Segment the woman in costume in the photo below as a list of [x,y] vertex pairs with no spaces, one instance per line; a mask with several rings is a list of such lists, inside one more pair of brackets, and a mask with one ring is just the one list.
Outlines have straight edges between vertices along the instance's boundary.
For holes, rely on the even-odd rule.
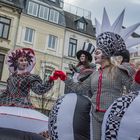
[[[76,82],[82,82],[88,78],[93,72],[94,71],[96,70],[96,65],[94,63],[90,63],[92,62],[92,55],[95,49],[95,47],[90,43],[84,43],[82,50],[79,50],[76,54],[78,61],[79,61],[77,65],[75,66],[71,64],[70,63],[69,68],[72,72],[72,77],[74,81],[74,82],[78,83]],[[65,94],[68,93],[69,93],[68,87],[66,85],[65,90]],[[90,90],[88,94],[89,94],[90,97]]]
[[22,49],[18,49],[14,51],[10,52],[10,54],[8,54],[7,63],[9,65],[9,69],[12,74],[9,77],[7,81],[7,87],[5,91],[0,95],[0,105],[3,106],[15,106],[27,108],[31,108],[33,107],[30,100],[30,93],[29,95],[30,90],[31,90],[36,93],[36,94],[41,95],[45,93],[51,89],[53,85],[53,81],[45,81],[44,83],[38,75],[32,74],[30,73],[33,68],[35,64],[35,55],[33,50],[29,48],[24,48]]
[[[26,131],[31,132],[40,133],[47,130],[47,125],[48,117],[34,110],[33,111],[33,106],[30,100],[30,90],[39,95],[45,94],[45,93],[51,89],[54,84],[52,76],[50,80],[43,82],[39,76],[35,74],[30,73],[33,68],[35,64],[35,55],[34,51],[30,48],[20,48],[22,49],[17,49],[9,53],[6,60],[10,70],[11,74],[8,79],[7,82],[7,86],[5,91],[0,94],[0,116],[1,114],[0,121],[0,127],[9,128],[13,128],[14,126],[14,129]],[[2,115],[5,114],[7,115]]]
[[84,82],[80,83],[74,83],[72,79],[66,78],[66,76],[64,73],[57,71],[53,74],[55,75],[55,74],[59,75],[60,79],[64,80],[66,85],[67,86],[72,90],[70,91],[81,94],[85,94],[87,90],[91,89],[92,94],[91,101],[92,99],[93,109],[93,140],[100,140],[101,138],[101,127],[103,119],[104,114],[108,108],[113,102],[117,98],[122,96],[124,87],[125,85],[127,91],[129,91],[131,87],[133,80],[132,76],[133,76],[135,72],[131,65],[128,63],[123,63],[117,67],[112,64],[111,62],[111,58],[112,56],[116,56],[116,52],[118,53],[134,45],[135,45],[140,42],[140,40],[135,41],[128,40],[128,38],[139,25],[140,24],[137,24],[131,27],[124,29],[122,29],[122,23],[124,15],[124,11],[123,11],[113,24],[111,27],[105,8],[104,11],[102,24],[101,26],[97,20],[96,21],[96,33],[97,37],[96,42],[97,47],[94,54],[95,59],[95,63],[101,65],[101,68],[99,70],[92,73],[89,78],[87,78]]
[[73,78],[75,82],[79,82],[78,81],[82,82],[89,77],[92,72],[96,69],[96,65],[90,62],[92,62],[92,55],[95,49],[95,47],[90,43],[84,43],[83,49],[78,51],[76,54],[78,61],[79,61],[77,65],[75,66],[71,65],[69,66],[71,66],[70,69],[71,70],[72,70],[74,74],[72,75],[74,75]]

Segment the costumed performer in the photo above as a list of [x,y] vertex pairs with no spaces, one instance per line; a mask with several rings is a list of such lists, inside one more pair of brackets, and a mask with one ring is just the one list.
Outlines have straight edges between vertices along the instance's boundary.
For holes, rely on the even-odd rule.
[[[93,115],[93,140],[100,140],[101,138],[101,127],[103,119],[104,114],[108,108],[113,102],[117,98],[122,96],[124,87],[125,85],[127,91],[129,91],[131,87],[132,81],[133,83],[133,78],[132,78],[135,72],[131,65],[128,63],[122,63],[122,64],[118,66],[114,66],[111,62],[111,58],[112,56],[116,56],[115,54],[124,50],[128,49],[132,46],[138,44],[140,40],[134,39],[135,41],[130,36],[139,25],[140,24],[136,24],[130,27],[124,29],[123,30],[122,25],[124,14],[124,9],[122,12],[119,16],[115,21],[111,27],[110,22],[107,14],[105,9],[104,8],[103,20],[101,26],[100,23],[96,20],[95,19],[96,27],[96,36],[97,34],[96,43],[97,47],[94,54],[96,64],[100,64],[101,66],[99,70],[92,73],[89,78],[87,78],[84,82],[80,83],[74,83],[72,79],[66,78],[66,76],[64,73],[60,72],[60,79],[65,80],[65,84],[72,90],[70,91],[81,94],[85,94],[87,90],[91,89],[92,94],[91,101],[92,99],[93,108],[94,108],[92,113]],[[57,71],[55,72],[58,76],[59,71]]]
[[[91,43],[87,43],[85,42],[81,51],[80,49],[76,54],[78,60],[78,64],[76,66],[72,64],[69,64],[69,68],[72,72],[72,77],[74,81],[75,82],[82,82],[88,78],[93,72],[94,71],[96,70],[96,66],[93,62],[92,64],[92,55],[95,49],[95,48]],[[65,94],[68,93],[69,93],[68,87],[66,85],[65,90]],[[88,94],[89,97],[90,95],[90,91],[86,94]]]
[[32,110],[33,106],[30,100],[30,90],[39,95],[45,94],[45,93],[51,89],[54,84],[54,77],[52,77],[47,81],[43,82],[39,76],[35,74],[30,73],[33,68],[35,64],[35,55],[34,51],[30,48],[20,48],[9,52],[6,60],[9,67],[9,70],[11,74],[8,79],[7,82],[7,86],[5,91],[0,94],[0,127],[9,128],[13,128],[19,130],[31,132],[40,133],[47,130],[48,128],[48,117],[33,109]]

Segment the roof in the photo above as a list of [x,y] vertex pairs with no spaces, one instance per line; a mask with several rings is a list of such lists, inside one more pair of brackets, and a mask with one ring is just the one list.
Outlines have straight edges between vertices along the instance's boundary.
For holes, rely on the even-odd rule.
[[61,3],[64,3],[59,0],[55,0],[55,2],[52,0],[38,0],[48,4],[49,5],[54,6],[59,8],[63,8],[61,6]]
[[[72,29],[72,30],[80,32],[91,36],[95,37],[95,29],[92,24],[92,21],[83,17],[78,16],[68,12],[64,11],[66,26],[66,28]],[[77,23],[76,25],[77,21],[85,21],[86,25],[86,30],[81,30],[77,29]]]
[[0,0],[0,2],[1,2],[8,5],[18,8],[22,9],[24,4],[25,0]]

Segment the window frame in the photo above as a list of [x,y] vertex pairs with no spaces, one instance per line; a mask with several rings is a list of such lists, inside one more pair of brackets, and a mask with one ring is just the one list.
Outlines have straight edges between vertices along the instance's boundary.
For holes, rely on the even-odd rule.
[[[38,17],[42,19],[47,20],[49,19],[50,8],[46,6],[42,5],[39,5],[38,16]],[[43,16],[42,17],[40,16],[41,8],[41,7],[44,8],[43,12]],[[46,12],[45,11],[45,7],[47,10],[47,18],[44,17],[44,16]]]
[[84,22],[79,21],[78,20],[77,29],[85,31],[86,29],[86,24]]
[[[10,30],[11,23],[11,19],[9,18],[5,18],[7,17],[0,16],[0,18],[4,18],[3,19],[9,20],[9,23],[4,22],[0,20],[0,24],[2,24],[2,27],[3,25],[1,32],[2,30],[1,36],[0,34],[0,38],[7,39],[8,39]],[[4,37],[4,31],[6,26],[8,26],[7,33],[6,37]]]
[[58,23],[59,21],[59,12],[57,10],[51,9],[50,8],[49,17],[49,21],[53,22],[54,23]]
[[[54,35],[50,34],[49,33],[48,42],[48,49],[55,50],[56,50],[58,41],[58,37]],[[54,40],[55,38],[55,42]],[[51,40],[50,41],[50,39],[51,39]],[[54,43],[53,44],[53,42],[54,42]],[[53,46],[52,47],[52,45],[53,45]]]
[[[27,27],[25,29],[24,42],[28,43],[33,44],[35,34],[35,30],[31,28]],[[32,38],[30,42],[29,38],[30,40],[31,29],[32,31]],[[27,34],[29,35],[26,35],[27,28],[28,29],[29,29],[28,33]],[[27,41],[26,39],[27,37]]]
[[[39,4],[35,2],[31,1],[29,1],[28,6],[27,13],[30,15],[37,17],[39,12]],[[36,14],[34,14],[34,8],[32,8],[32,12],[30,14],[29,10],[31,3],[35,5],[36,3],[37,7]]]
[[[31,15],[35,17],[39,17],[38,18],[46,20],[57,24],[59,23],[59,18],[60,14],[59,10],[55,9],[56,8],[52,8],[48,6],[47,7],[44,3],[44,5],[33,1],[29,1],[27,9],[27,14]],[[41,7],[44,7],[44,9],[47,8],[48,9],[47,12],[47,18],[44,18],[44,17],[40,15],[41,11]],[[45,15],[46,12],[45,11],[43,15]],[[36,10],[35,8],[36,5]],[[56,3],[56,0],[55,1]]]
[[[69,57],[73,57],[74,58],[76,57],[76,51],[77,51],[77,39],[71,38],[69,39],[69,48],[68,48],[68,55]],[[73,41],[76,41],[75,43]],[[72,41],[72,40],[74,40]],[[74,52],[73,51],[74,51]],[[74,54],[73,54],[74,53]]]
[[0,70],[1,68],[0,75],[0,79],[1,81],[3,70],[5,58],[5,55],[1,53],[0,52],[0,56],[4,57],[3,58],[3,60],[2,62],[0,58],[0,65],[1,63],[0,67],[1,65]]

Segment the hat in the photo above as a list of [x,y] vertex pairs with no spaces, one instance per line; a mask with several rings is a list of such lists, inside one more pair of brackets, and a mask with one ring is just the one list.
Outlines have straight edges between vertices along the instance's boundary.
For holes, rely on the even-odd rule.
[[15,73],[17,69],[17,62],[18,58],[22,56],[26,57],[29,65],[27,66],[26,70],[27,72],[31,72],[31,70],[32,70],[34,66],[36,61],[35,59],[35,55],[34,51],[30,48],[21,48],[19,49],[13,50],[9,52],[7,56],[6,63],[8,64],[10,72],[13,73]]
[[97,48],[101,49],[105,55],[110,57],[114,55],[115,52],[119,52],[127,48],[126,47],[126,46],[122,38],[118,35],[111,32],[105,32],[101,34],[97,37],[96,46],[97,44]]
[[135,39],[131,37],[131,35],[136,29],[140,24],[140,23],[138,23],[127,28],[121,28],[123,27],[122,23],[123,23],[124,14],[125,10],[122,11],[122,12],[115,21],[112,25],[111,25],[107,14],[105,8],[104,9],[102,23],[101,25],[95,18],[96,34],[97,39],[96,42],[97,48],[101,49],[105,55],[110,57],[113,56],[114,56],[115,52],[119,52],[126,49],[127,47],[128,51],[131,47],[140,43],[140,39],[136,38]]
[[94,47],[93,44],[85,42],[84,43],[82,50],[79,50],[76,54],[78,61],[80,58],[81,54],[85,54],[88,58],[88,61],[91,62],[92,60],[92,53],[93,53],[95,49],[95,45]]

